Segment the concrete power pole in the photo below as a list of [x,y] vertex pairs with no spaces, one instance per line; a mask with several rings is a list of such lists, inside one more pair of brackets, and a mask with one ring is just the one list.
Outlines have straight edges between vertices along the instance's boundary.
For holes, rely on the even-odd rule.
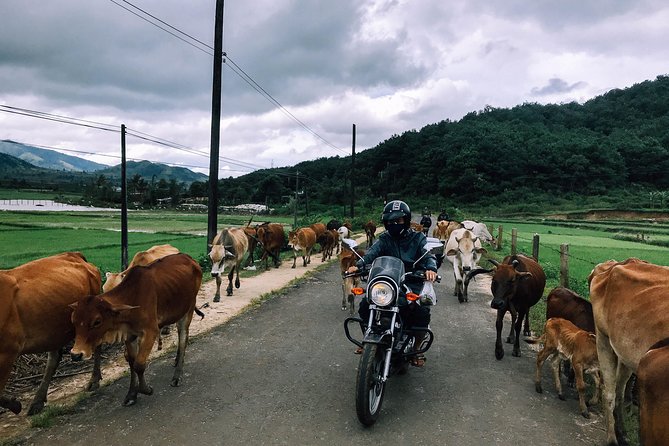
[[352,126],[352,158],[350,175],[351,189],[350,216],[352,220],[354,217],[355,195],[354,181],[355,163],[355,157],[356,135],[356,126],[354,123]]
[[210,153],[209,184],[208,217],[208,224],[206,254],[209,252],[211,244],[217,232],[218,185],[220,134],[221,102],[222,84],[222,70],[223,56],[222,45],[224,0],[216,0],[214,45],[213,70],[212,106]]

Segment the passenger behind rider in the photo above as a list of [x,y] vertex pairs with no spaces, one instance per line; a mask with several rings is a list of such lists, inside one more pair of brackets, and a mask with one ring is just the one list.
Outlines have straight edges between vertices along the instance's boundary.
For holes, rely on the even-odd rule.
[[[417,232],[410,228],[411,216],[411,210],[405,202],[398,200],[394,200],[385,205],[382,215],[382,222],[386,230],[367,251],[362,260],[358,261],[356,266],[351,266],[347,271],[351,273],[356,271],[380,256],[393,256],[402,260],[407,272],[413,271],[413,263],[425,253],[426,237],[422,232]],[[430,306],[410,305],[400,306],[400,315],[407,326],[415,326],[428,327],[430,322]],[[426,270],[426,280],[433,282],[437,279],[437,263],[434,255],[428,254],[416,265],[417,269]],[[367,321],[369,317],[369,303],[366,298],[361,301],[359,308],[359,314],[363,321]],[[413,365],[421,367],[425,364],[425,358],[422,354],[413,359]],[[415,344],[417,350],[424,339],[425,334],[417,336]],[[362,353],[362,349],[357,349],[356,354]]]

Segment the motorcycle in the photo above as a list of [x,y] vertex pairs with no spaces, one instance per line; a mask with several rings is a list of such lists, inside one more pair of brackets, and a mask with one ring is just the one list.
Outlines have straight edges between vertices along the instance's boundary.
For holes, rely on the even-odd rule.
[[[343,273],[344,277],[360,276],[367,281],[366,291],[362,288],[354,288],[353,292],[358,295],[366,294],[370,302],[369,308],[370,312],[368,320],[364,321],[359,317],[349,317],[344,322],[344,330],[348,340],[362,349],[356,380],[356,412],[361,423],[367,426],[373,425],[378,418],[383,400],[386,382],[392,374],[407,374],[411,360],[428,351],[434,340],[434,335],[429,327],[409,327],[404,324],[400,315],[400,307],[404,305],[436,305],[436,297],[432,283],[425,280],[425,271],[414,269],[424,256],[433,251],[443,250],[443,242],[429,237],[425,252],[413,265],[414,271],[406,272],[403,262],[396,257],[382,256],[375,259],[371,265],[352,273]],[[363,330],[363,337],[361,342],[353,337],[349,328],[351,324],[359,325]],[[354,249],[357,244],[354,240],[344,239],[343,243],[361,258]],[[442,279],[438,275],[437,282]]]

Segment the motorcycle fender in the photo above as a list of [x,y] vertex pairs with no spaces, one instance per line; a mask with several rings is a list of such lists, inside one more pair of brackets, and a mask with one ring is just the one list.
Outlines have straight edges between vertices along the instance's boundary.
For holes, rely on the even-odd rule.
[[391,338],[389,334],[385,333],[369,333],[364,336],[363,344],[367,343],[376,344],[389,344]]

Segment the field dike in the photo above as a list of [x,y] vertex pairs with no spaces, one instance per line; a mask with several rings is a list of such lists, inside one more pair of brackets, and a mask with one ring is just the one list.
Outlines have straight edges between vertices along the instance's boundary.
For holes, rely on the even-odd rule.
[[[221,290],[221,302],[213,303],[216,287],[215,279],[203,283],[197,297],[197,306],[206,316],[202,319],[194,314],[189,331],[189,340],[193,341],[245,311],[259,304],[269,296],[309,276],[314,272],[337,261],[336,256],[326,262],[321,262],[322,256],[318,253],[311,258],[311,263],[304,267],[298,256],[296,269],[291,269],[292,263],[289,259],[284,260],[279,268],[274,268],[252,277],[241,279],[241,288],[233,290],[233,296],[224,296],[227,285],[227,274],[224,274]],[[74,376],[52,380],[49,390],[46,412],[50,406],[59,406],[65,410],[54,411],[57,413],[66,412],[89,394],[84,389],[88,382],[91,373],[82,373]],[[19,435],[34,424],[32,418],[25,415],[34,395],[35,388],[17,395],[23,405],[23,412],[18,415],[6,411],[0,415],[0,445],[12,444],[11,439]],[[103,363],[101,387],[105,386],[128,374],[128,366],[121,349],[119,354]],[[169,335],[163,336],[163,348],[159,352],[156,348],[157,343],[150,355],[150,360],[167,355],[173,355],[176,350],[177,332],[173,327]],[[204,271],[205,277],[209,275],[209,271]],[[364,244],[364,239],[357,241]]]

